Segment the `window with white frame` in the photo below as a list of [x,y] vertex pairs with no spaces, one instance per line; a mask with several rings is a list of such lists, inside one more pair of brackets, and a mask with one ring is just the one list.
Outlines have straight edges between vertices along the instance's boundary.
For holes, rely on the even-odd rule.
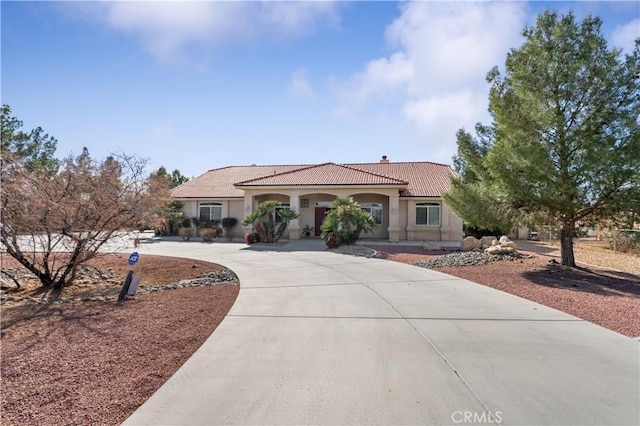
[[435,203],[424,202],[420,203],[416,203],[416,224],[419,225],[440,226],[440,203]]
[[290,210],[290,204],[288,203],[279,203],[275,208],[275,220],[276,222],[280,222],[281,221],[280,212],[284,210]]
[[361,206],[362,210],[366,211],[371,214],[374,219],[376,224],[381,225],[383,222],[383,207],[381,203],[362,203]]
[[222,203],[207,202],[205,203],[199,203],[199,219],[202,221],[221,221],[222,217]]

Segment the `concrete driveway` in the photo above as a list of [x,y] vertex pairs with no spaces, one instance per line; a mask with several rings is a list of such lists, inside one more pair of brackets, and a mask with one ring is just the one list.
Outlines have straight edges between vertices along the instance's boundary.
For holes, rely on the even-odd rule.
[[126,424],[201,424],[430,424],[589,425],[616,424],[631,425],[640,423],[640,371],[639,342],[566,314],[508,294],[438,272],[389,261],[362,258],[327,252],[320,241],[305,240],[266,250],[233,243],[166,242],[143,244],[139,253],[172,255],[215,262],[234,270],[242,286],[236,303],[215,332],[169,381],[128,419]]

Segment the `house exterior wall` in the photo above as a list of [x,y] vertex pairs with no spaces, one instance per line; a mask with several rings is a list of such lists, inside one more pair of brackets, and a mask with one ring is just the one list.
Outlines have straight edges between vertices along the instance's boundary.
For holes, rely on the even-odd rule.
[[[298,220],[299,228],[302,229],[307,225],[311,228],[315,228],[315,208],[318,203],[326,203],[331,202],[335,199],[335,195],[320,193],[315,194],[304,194],[299,196],[300,200],[304,199],[308,199],[308,207],[299,207],[300,218],[299,216]],[[299,206],[302,204],[299,201]]]
[[389,234],[388,229],[390,221],[389,206],[389,200],[388,196],[377,194],[370,194],[364,193],[362,194],[357,194],[353,196],[356,201],[361,204],[366,203],[381,203],[383,212],[382,217],[382,224],[377,224],[373,232],[369,233],[361,233],[361,239],[374,238],[378,239],[385,238],[383,239],[389,238]]
[[[463,229],[462,220],[439,198],[399,198],[397,189],[376,188],[376,192],[364,191],[360,188],[334,188],[320,189],[316,192],[302,189],[281,189],[246,189],[244,199],[204,199],[184,201],[183,211],[186,217],[198,216],[198,203],[203,202],[218,202],[222,204],[222,217],[236,217],[238,224],[232,231],[232,237],[243,237],[245,233],[251,231],[251,227],[243,227],[241,223],[249,212],[257,207],[259,203],[268,200],[275,200],[288,204],[299,213],[299,218],[292,221],[288,227],[288,238],[299,239],[302,235],[301,230],[306,226],[315,227],[315,208],[318,203],[327,204],[339,196],[352,196],[358,203],[381,203],[383,210],[382,224],[378,225],[373,233],[363,234],[362,238],[388,239],[392,241],[402,240],[447,241],[460,241],[463,237]],[[420,202],[440,203],[440,224],[436,226],[416,225],[416,205]],[[303,199],[309,201],[301,205]]]
[[237,219],[238,221],[237,225],[232,229],[232,237],[244,237],[242,222],[246,216],[243,211],[243,199],[234,199],[228,201],[228,215],[225,217],[232,217]]
[[[412,198],[406,200],[406,226],[402,229],[406,229],[406,240],[445,241],[458,241],[462,240],[463,234],[463,229],[462,220],[439,198]],[[416,224],[416,204],[422,202],[438,203],[440,206],[440,225],[420,225]]]
[[[383,204],[383,224],[377,226],[374,234],[364,234],[362,238],[391,238],[388,231],[390,221],[389,202],[389,196],[397,196],[398,188],[368,188],[364,190],[360,187],[323,187],[318,188],[245,188],[245,206],[251,206],[255,208],[260,202],[268,200],[275,200],[285,203],[289,203],[292,209],[296,210],[300,214],[299,218],[291,221],[288,227],[290,239],[299,239],[304,225],[315,226],[315,208],[317,203],[330,203],[337,197],[353,196],[357,202],[378,202]],[[309,199],[308,207],[300,208],[300,199]],[[246,228],[244,232],[250,232],[250,228]],[[393,214],[398,215],[397,208]]]
[[197,217],[198,215],[198,201],[194,200],[190,200],[188,201],[184,201],[184,205],[182,209],[184,216],[188,218]]
[[241,223],[246,215],[243,214],[243,199],[213,199],[209,198],[207,199],[183,200],[184,205],[182,209],[183,213],[186,218],[199,217],[199,204],[202,203],[209,202],[220,203],[222,207],[222,218],[229,217],[233,217],[237,219],[238,223],[232,230],[232,237],[243,237],[244,235]]

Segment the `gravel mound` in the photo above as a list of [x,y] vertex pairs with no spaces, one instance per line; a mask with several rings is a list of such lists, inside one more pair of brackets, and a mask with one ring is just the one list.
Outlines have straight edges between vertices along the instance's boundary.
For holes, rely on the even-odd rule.
[[230,270],[225,269],[206,274],[198,278],[181,280],[176,283],[164,285],[149,285],[143,287],[143,291],[148,293],[150,292],[164,290],[192,287],[207,286],[221,284],[237,284],[237,276]]
[[344,245],[332,250],[336,253],[352,255],[355,256],[366,257],[368,258],[373,257],[377,254],[376,250],[364,246],[356,245]]
[[[112,278],[104,279],[97,273],[87,278],[83,276],[79,279],[77,284],[74,284],[77,288],[90,287],[94,284],[99,283],[104,280],[108,283],[106,287],[92,295],[86,294],[73,297],[35,297],[27,295],[0,294],[0,304],[5,305],[13,305],[18,303],[49,304],[63,304],[75,301],[113,301],[118,300],[120,290],[122,286],[122,281]],[[204,274],[197,278],[181,280],[177,282],[169,284],[142,284],[139,288],[136,294],[146,294],[154,292],[184,288],[229,284],[234,285],[238,284],[237,276],[231,270],[225,269]]]
[[448,267],[472,266],[477,265],[483,265],[492,262],[506,260],[513,260],[528,257],[519,253],[507,254],[496,254],[492,255],[477,251],[469,251],[467,252],[455,252],[429,259],[416,262],[413,265],[430,269]]

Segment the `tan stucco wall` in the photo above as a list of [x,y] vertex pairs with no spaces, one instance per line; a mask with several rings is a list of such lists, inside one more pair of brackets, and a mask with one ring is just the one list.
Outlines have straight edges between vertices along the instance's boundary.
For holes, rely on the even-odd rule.
[[186,201],[185,200],[184,205],[182,210],[185,216],[189,218],[196,217],[198,216],[198,201]]
[[232,229],[232,237],[243,237],[244,235],[241,223],[244,219],[245,215],[243,213],[243,199],[199,199],[197,200],[193,200],[181,201],[185,204],[182,210],[186,218],[199,217],[199,203],[210,202],[220,203],[222,206],[222,218],[229,217],[234,217],[238,220],[238,224]]
[[[245,206],[251,205],[253,209],[260,202],[267,200],[275,200],[291,204],[292,208],[300,213],[300,217],[289,224],[289,238],[296,239],[301,238],[301,230],[306,225],[315,228],[315,207],[318,202],[331,202],[337,197],[352,196],[359,202],[378,202],[383,204],[383,223],[376,228],[375,234],[363,235],[363,238],[389,238],[388,228],[390,221],[388,210],[389,196],[397,194],[397,188],[375,188],[364,193],[359,188],[337,187],[331,187],[325,189],[321,188],[305,189],[292,189],[274,188],[270,191],[268,188],[260,189],[249,188],[245,190]],[[300,208],[300,198],[309,198],[309,208]]]
[[306,194],[299,197],[302,199],[304,198],[309,199],[309,206],[306,208],[299,208],[300,217],[298,219],[299,228],[302,229],[306,226],[315,227],[315,211],[316,203],[323,202],[331,202],[336,196],[329,194]]
[[353,197],[359,204],[368,203],[381,203],[383,208],[382,223],[377,225],[375,230],[371,233],[365,233],[361,234],[361,238],[365,239],[368,238],[385,239],[389,237],[389,233],[388,230],[390,217],[389,216],[389,201],[388,196],[377,194],[358,194]]
[[[322,202],[330,203],[338,196],[352,196],[360,203],[381,203],[383,207],[383,223],[377,226],[374,234],[362,235],[362,238],[369,238],[386,239],[390,238],[390,224],[395,219],[398,224],[397,236],[400,240],[449,241],[461,241],[463,236],[462,220],[458,217],[438,198],[398,198],[396,189],[380,189],[378,193],[354,193],[354,188],[330,188],[325,191],[311,192],[300,190],[293,190],[289,193],[283,189],[281,194],[274,190],[247,190],[244,199],[208,199],[184,201],[185,205],[183,209],[187,217],[193,217],[198,215],[198,202],[221,202],[223,210],[223,217],[236,217],[239,223],[232,231],[233,237],[241,237],[251,228],[242,227],[241,223],[249,212],[256,207],[260,202],[268,200],[275,200],[285,203],[289,203],[300,215],[298,219],[293,221],[289,224],[289,238],[296,239],[301,237],[301,230],[307,225],[315,228],[315,208],[317,203]],[[415,202],[438,202],[441,206],[441,222],[439,226],[415,225]],[[309,198],[308,207],[300,207],[300,198]],[[395,198],[397,207],[395,210],[389,208],[391,196]]]
[[[443,241],[461,241],[463,236],[462,221],[440,198],[417,198],[415,199],[408,199],[405,205],[406,226],[402,229],[406,229],[406,240]],[[416,203],[429,202],[439,203],[441,208],[440,213],[440,226],[416,225],[416,218],[415,209]]]
[[238,221],[237,225],[232,229],[232,237],[243,237],[244,235],[242,224],[241,224],[245,217],[246,216],[243,212],[243,199],[239,199],[235,200],[228,200],[228,213],[227,217],[235,217]]

